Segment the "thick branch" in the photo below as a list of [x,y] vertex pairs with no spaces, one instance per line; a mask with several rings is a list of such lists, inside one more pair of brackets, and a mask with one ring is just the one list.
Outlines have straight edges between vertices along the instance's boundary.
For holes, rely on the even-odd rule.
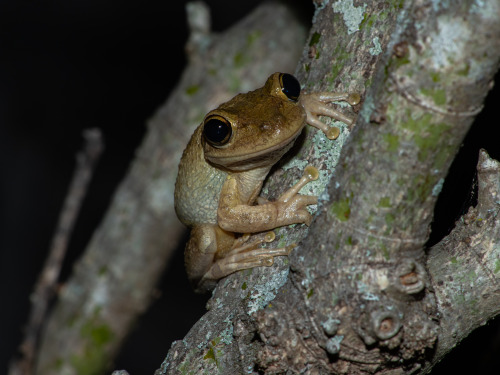
[[[211,301],[211,310],[197,323],[183,340],[174,343],[166,359],[158,373],[174,373],[182,368],[196,373],[204,370],[232,374],[238,369],[246,371],[255,367],[257,353],[260,343],[254,340],[255,324],[253,314],[269,304],[278,294],[279,289],[286,283],[288,274],[288,260],[275,258],[275,264],[268,268],[259,268],[234,274],[220,282]],[[384,19],[375,19],[353,36],[346,38],[346,32],[334,33],[331,25],[343,25],[342,17],[329,6],[322,12],[317,10],[315,27],[311,30],[308,57],[304,57],[297,74],[308,90],[353,91],[364,92],[365,78],[371,76],[381,51],[369,43],[355,43],[354,40],[371,40],[380,33],[383,37],[377,39],[377,46],[386,45],[398,11],[391,7],[385,7]],[[319,194],[322,201],[326,199],[321,194],[327,186],[339,157],[341,147],[350,134],[346,124],[336,123],[342,129],[340,137],[335,141],[330,141],[319,132],[306,129],[304,138],[299,140],[289,157],[282,161],[262,191],[273,200],[289,186],[296,182],[306,164],[312,164],[320,168],[320,178],[317,183],[305,189],[307,194]],[[296,243],[307,233],[304,225],[291,228],[279,228],[274,246]],[[366,13],[374,13],[378,11],[376,4],[372,4]],[[343,77],[356,77],[350,81]],[[294,357],[299,358],[298,353],[294,350]],[[343,108],[344,113],[348,113],[348,108]],[[339,80],[345,83],[339,86]],[[336,23],[331,22],[335,16]]]
[[[471,3],[464,2],[452,7],[433,7],[430,3],[418,2],[400,13],[400,21],[389,44],[384,63],[375,76],[354,131],[343,150],[333,183],[329,190],[332,203],[324,207],[307,238],[292,256],[292,282],[268,309],[259,314],[259,331],[266,345],[260,362],[271,371],[287,368],[320,367],[323,371],[356,373],[388,371],[388,367],[399,367],[401,371],[418,371],[432,353],[439,332],[437,308],[425,270],[423,246],[427,239],[434,206],[441,186],[456,152],[488,92],[499,61],[500,24],[498,1],[482,2],[480,10]],[[302,337],[300,348],[292,348],[297,336]],[[292,359],[284,356],[293,350],[300,353]],[[292,312],[287,307],[291,305],[297,306]]]

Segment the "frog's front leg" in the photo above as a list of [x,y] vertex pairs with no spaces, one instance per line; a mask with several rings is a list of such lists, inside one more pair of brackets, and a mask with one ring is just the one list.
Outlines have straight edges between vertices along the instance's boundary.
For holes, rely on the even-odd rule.
[[235,177],[229,177],[224,184],[220,196],[218,212],[218,223],[221,228],[229,232],[244,233],[253,233],[267,231],[279,227],[292,224],[304,223],[307,225],[311,224],[312,218],[306,207],[317,203],[317,197],[298,194],[299,190],[310,181],[317,179],[319,174],[315,167],[307,166],[302,177],[297,183],[274,202],[268,202],[261,200],[257,206],[253,206],[243,203],[238,192],[238,183]]
[[[281,225],[274,224],[261,226],[258,222],[254,222],[254,226],[243,228],[236,225],[229,229],[214,225],[203,225],[195,227],[192,231],[190,239],[186,248],[186,266],[189,278],[196,287],[197,291],[211,290],[215,285],[216,281],[236,271],[262,266],[272,266],[275,256],[287,256],[296,245],[292,244],[282,248],[261,248],[257,246],[264,242],[272,242],[275,238],[275,234],[271,231],[250,242],[248,234],[236,238],[232,232],[249,233],[264,231],[259,228],[265,227],[271,229]],[[319,174],[315,167],[307,166],[301,179],[275,202],[269,202],[263,205],[268,206],[260,220],[267,220],[267,210],[276,205],[283,205],[288,207],[288,211],[284,215],[287,222],[291,219],[294,223],[303,222],[310,224],[312,217],[304,207],[310,204],[317,203],[317,197],[300,195],[298,191],[309,182],[318,178]],[[236,215],[242,215],[243,210],[259,210],[259,206],[237,205]],[[300,211],[297,221],[295,210]],[[254,213],[251,217],[259,216]]]
[[335,139],[340,135],[340,130],[336,127],[329,127],[319,119],[319,116],[327,116],[339,121],[343,122],[350,126],[353,124],[353,119],[334,109],[325,104],[337,101],[346,101],[352,106],[357,105],[360,101],[360,95],[356,93],[344,93],[316,92],[318,93],[302,94],[300,97],[300,101],[306,113],[306,122],[310,125],[322,130],[329,139]]

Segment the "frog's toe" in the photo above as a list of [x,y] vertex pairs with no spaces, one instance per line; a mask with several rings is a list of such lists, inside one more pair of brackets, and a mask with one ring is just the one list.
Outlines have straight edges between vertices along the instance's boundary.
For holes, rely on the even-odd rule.
[[305,225],[310,226],[311,223],[313,218],[311,214],[306,210],[301,210],[300,214],[301,218],[301,223],[302,221]]

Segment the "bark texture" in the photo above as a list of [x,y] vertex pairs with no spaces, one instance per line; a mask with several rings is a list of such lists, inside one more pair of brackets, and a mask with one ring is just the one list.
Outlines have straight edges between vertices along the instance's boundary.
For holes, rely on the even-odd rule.
[[437,362],[475,329],[486,324],[488,320],[500,314],[500,172],[500,163],[490,158],[485,151],[481,150],[477,167],[478,179],[478,204],[470,209],[457,223],[452,232],[439,243],[430,249],[427,263],[439,308],[441,331],[448,333],[440,336],[433,362]]
[[255,88],[276,70],[292,71],[305,39],[305,29],[285,6],[265,5],[223,34],[218,35],[211,33],[208,9],[201,4],[191,4],[188,9],[192,33],[187,47],[190,63],[171,97],[148,123],[148,132],[126,177],[117,191],[108,213],[94,235],[85,253],[76,265],[73,274],[61,292],[44,332],[38,358],[36,374],[88,374],[103,373],[109,365],[135,320],[148,306],[161,273],[186,230],[176,218],[173,206],[173,194],[178,162],[191,133],[208,111],[237,93]]
[[450,164],[492,84],[500,58],[500,4],[495,0],[480,2],[464,1],[449,3],[427,1],[373,2],[333,1],[318,6],[306,53],[296,73],[308,89],[359,91],[365,100],[351,135],[345,126],[339,139],[334,145],[310,129],[289,158],[281,163],[265,186],[264,193],[272,200],[294,181],[307,163],[318,166],[323,176],[310,192],[321,195],[316,218],[308,232],[304,226],[277,229],[278,246],[301,241],[288,260],[279,259],[272,267],[249,270],[232,275],[220,282],[209,304],[210,310],[182,341],[175,342],[157,374],[194,373],[270,373],[351,374],[374,373],[387,374],[424,373],[473,329],[498,314],[499,275],[498,256],[498,164],[482,153],[479,165],[480,202],[445,240],[433,247],[427,255],[424,247],[428,237],[434,206]]

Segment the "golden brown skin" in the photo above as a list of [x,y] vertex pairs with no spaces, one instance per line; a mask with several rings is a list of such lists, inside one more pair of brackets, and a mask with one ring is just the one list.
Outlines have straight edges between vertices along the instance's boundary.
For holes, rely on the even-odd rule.
[[[335,138],[335,128],[329,128],[318,119],[318,115],[325,115],[350,123],[351,119],[325,105],[329,101],[347,100],[353,105],[359,103],[359,96],[334,93],[301,94],[298,101],[290,100],[282,90],[282,73],[275,73],[269,77],[265,85],[254,91],[238,95],[207,114],[204,121],[195,131],[183,154],[179,167],[175,190],[175,209],[180,220],[192,229],[185,251],[185,263],[188,277],[197,291],[206,291],[214,288],[218,280],[238,270],[273,264],[273,256],[287,255],[293,246],[279,249],[259,248],[258,244],[272,241],[275,233],[269,232],[264,239],[247,244],[248,235],[236,235],[268,231],[281,226],[299,223],[310,224],[312,218],[306,207],[317,202],[317,197],[298,194],[299,189],[318,174],[314,167],[310,167],[302,180],[274,202],[263,200],[263,204],[255,205],[264,180],[272,166],[288,151],[306,123],[320,128],[331,138]],[[222,145],[212,145],[204,131],[205,122],[214,118],[229,122],[232,136]]]

